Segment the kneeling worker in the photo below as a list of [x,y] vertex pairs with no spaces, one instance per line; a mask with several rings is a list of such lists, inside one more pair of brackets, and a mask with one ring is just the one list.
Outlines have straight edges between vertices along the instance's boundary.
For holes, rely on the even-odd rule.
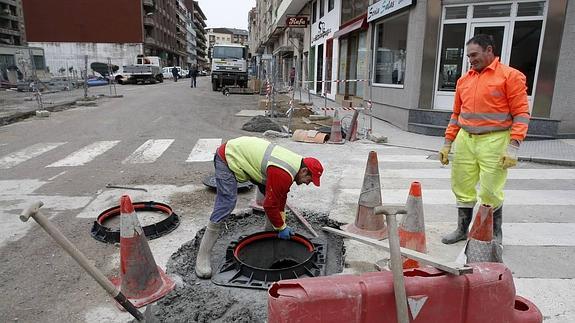
[[237,182],[245,182],[249,180],[256,184],[262,193],[265,193],[264,208],[267,218],[266,228],[273,229],[278,232],[278,238],[289,239],[293,233],[292,229],[286,225],[284,208],[286,204],[287,195],[293,182],[299,185],[313,182],[315,186],[320,186],[320,178],[323,172],[323,167],[317,159],[310,157],[305,158],[289,150],[257,137],[240,137],[228,141],[218,148],[214,158],[214,162],[217,191],[214,207],[198,251],[195,270],[198,277],[203,278],[210,278],[212,273],[211,262],[211,251],[218,237],[221,227],[221,222],[227,218],[236,206],[237,196]]

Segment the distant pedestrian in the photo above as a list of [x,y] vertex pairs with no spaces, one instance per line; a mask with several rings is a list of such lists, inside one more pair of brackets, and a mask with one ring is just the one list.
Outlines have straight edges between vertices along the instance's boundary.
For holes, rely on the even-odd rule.
[[289,74],[290,82],[290,86],[293,87],[295,81],[296,71],[295,67],[292,67],[291,71],[290,69],[290,76]]
[[194,65],[190,70],[189,75],[190,73],[191,83],[191,87],[194,88],[196,87],[196,78],[198,74],[198,72],[197,65]]
[[171,71],[173,75],[174,80],[176,83],[179,77],[179,72],[178,68],[174,66],[171,70]]

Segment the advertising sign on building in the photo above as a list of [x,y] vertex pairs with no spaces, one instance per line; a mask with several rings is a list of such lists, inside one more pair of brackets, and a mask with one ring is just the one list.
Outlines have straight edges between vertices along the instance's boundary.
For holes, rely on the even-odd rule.
[[293,28],[303,28],[307,27],[308,21],[308,17],[306,16],[293,16],[291,17],[287,17],[287,26]]
[[367,14],[367,23],[385,16],[414,4],[415,0],[382,0],[370,6],[369,6]]

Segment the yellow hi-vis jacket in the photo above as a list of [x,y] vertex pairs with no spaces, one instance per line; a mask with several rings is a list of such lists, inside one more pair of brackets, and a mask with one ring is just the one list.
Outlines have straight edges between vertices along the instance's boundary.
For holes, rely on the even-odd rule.
[[303,157],[285,148],[278,146],[260,138],[245,136],[230,140],[226,144],[225,151],[225,155],[228,166],[236,176],[237,181],[242,182],[250,180],[256,183],[265,185],[267,167],[272,165],[281,168],[291,175],[293,181],[300,168]]

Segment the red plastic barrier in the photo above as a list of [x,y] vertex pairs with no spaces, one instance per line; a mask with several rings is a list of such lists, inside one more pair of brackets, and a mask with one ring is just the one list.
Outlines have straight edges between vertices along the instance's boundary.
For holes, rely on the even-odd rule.
[[[533,303],[515,294],[515,288],[510,270],[500,263],[476,263],[470,264],[474,269],[473,274],[458,276],[449,275],[430,267],[417,268],[404,271],[407,296],[411,322],[474,323],[542,323],[542,314]],[[393,291],[393,277],[391,272],[376,272],[359,275],[342,275],[280,281],[270,286],[268,298],[268,323],[282,322],[340,322],[344,323],[397,322],[396,309]]]

